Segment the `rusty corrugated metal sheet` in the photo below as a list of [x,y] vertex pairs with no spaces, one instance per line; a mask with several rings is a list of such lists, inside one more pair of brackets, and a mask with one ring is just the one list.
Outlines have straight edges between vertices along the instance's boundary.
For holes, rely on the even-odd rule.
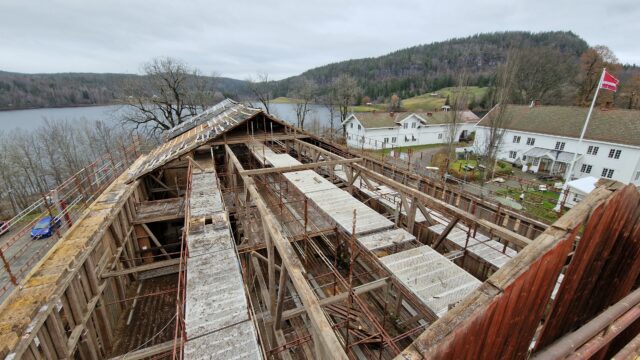
[[536,347],[538,349],[545,347],[563,335],[577,328],[631,292],[634,287],[640,273],[640,193],[632,186],[628,186],[618,191],[606,202],[593,211],[573,257]]

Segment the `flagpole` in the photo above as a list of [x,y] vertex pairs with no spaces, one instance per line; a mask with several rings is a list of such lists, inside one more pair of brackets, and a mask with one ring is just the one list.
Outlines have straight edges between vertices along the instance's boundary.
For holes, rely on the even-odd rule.
[[[594,108],[598,94],[602,84],[606,70],[606,68],[603,68],[602,73],[597,86],[596,90],[580,135],[576,150],[574,152],[572,160],[570,164],[568,175],[566,176],[564,186],[563,184],[561,195],[557,204],[554,210],[558,213],[561,209],[561,204],[566,201],[568,194],[567,190],[568,188],[568,183],[571,179],[571,178],[577,157],[577,154],[580,148],[583,141],[584,136]],[[564,199],[561,201],[560,199],[564,193]]]

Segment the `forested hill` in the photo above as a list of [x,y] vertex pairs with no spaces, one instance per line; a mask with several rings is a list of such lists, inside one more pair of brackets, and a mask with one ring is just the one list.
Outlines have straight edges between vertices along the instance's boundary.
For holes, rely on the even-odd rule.
[[[299,75],[278,81],[271,81],[265,85],[272,97],[285,96],[296,96],[294,90],[301,77],[314,81],[318,86],[317,96],[325,95],[333,82],[340,75],[347,74],[354,78],[359,88],[359,96],[368,97],[374,102],[386,102],[394,93],[403,99],[456,85],[458,74],[464,73],[469,77],[467,85],[484,87],[492,85],[497,66],[504,62],[510,49],[524,49],[519,74],[523,82],[533,82],[534,69],[541,65],[537,59],[544,59],[544,66],[550,78],[562,77],[560,84],[551,86],[551,90],[546,92],[546,98],[555,103],[573,103],[576,97],[575,79],[578,74],[580,57],[590,46],[573,32],[547,32],[535,33],[518,31],[481,34],[402,49],[379,57],[350,60],[331,64],[309,70]],[[126,92],[127,84],[140,79],[140,75],[79,73],[47,74],[19,74],[0,71],[0,109],[61,106],[74,106],[112,103],[127,96]],[[207,78],[209,87],[215,88],[224,95],[239,98],[251,97],[253,87],[245,81],[223,78],[212,78]],[[620,78],[623,82],[633,74],[639,74],[636,66],[626,66],[621,69]],[[526,93],[521,101],[529,100],[531,94]]]
[[[0,71],[0,109],[11,109],[76,106],[111,104],[127,96],[125,89],[132,83],[140,79],[141,75],[98,73],[65,73],[43,74],[25,74]],[[233,95],[246,92],[245,81],[219,77],[215,78],[205,77],[210,84],[224,94]]]
[[[585,41],[572,32],[544,32],[540,33],[522,32],[496,32],[455,39],[418,46],[396,51],[380,57],[359,59],[340,62],[308,70],[300,75],[314,80],[322,87],[340,74],[347,73],[356,78],[364,94],[372,98],[387,97],[395,93],[403,99],[438,89],[455,85],[456,75],[464,71],[470,76],[469,85],[485,86],[489,85],[496,70],[496,66],[504,61],[509,48],[551,48],[562,58],[569,58],[577,64],[579,57],[589,46]],[[282,80],[278,86],[278,94],[286,94],[296,77]]]

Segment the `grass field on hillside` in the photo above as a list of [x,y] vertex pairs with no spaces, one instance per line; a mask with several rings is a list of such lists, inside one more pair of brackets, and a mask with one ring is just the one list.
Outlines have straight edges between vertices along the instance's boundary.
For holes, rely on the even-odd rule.
[[[432,92],[438,94],[437,96],[433,96],[429,93],[405,99],[402,99],[402,108],[408,111],[432,111],[435,109],[439,109],[445,104],[447,96],[451,97],[456,89],[455,87],[448,87]],[[369,106],[363,105],[350,107],[352,112],[369,112],[374,110],[379,111],[387,111],[388,107],[388,104],[374,104]],[[469,101],[475,100],[477,102],[481,100],[488,90],[488,87],[483,87],[469,86],[464,89],[474,96]]]
[[[427,111],[438,109],[445,104],[447,96],[451,96],[457,88],[451,87],[446,88],[433,92],[438,94],[438,96],[433,96],[429,93],[402,100],[402,107],[411,111],[416,111],[420,110]],[[480,101],[488,90],[488,88],[484,88],[471,86],[465,88],[475,99],[476,101]]]
[[295,104],[300,102],[303,100],[293,98],[285,97],[279,97],[270,101],[271,103],[280,104]]
[[[437,96],[433,96],[429,93],[405,99],[402,99],[402,108],[408,111],[433,111],[434,109],[438,109],[445,104],[447,96],[452,96],[452,95],[456,89],[455,87],[448,87],[432,92],[438,94]],[[350,111],[355,112],[388,111],[389,104],[373,104],[371,105],[360,105],[350,107]],[[475,99],[476,102],[480,101],[489,88],[483,87],[470,86],[465,88]],[[302,100],[286,97],[279,97],[271,100],[272,103],[281,104],[295,104],[300,102]]]

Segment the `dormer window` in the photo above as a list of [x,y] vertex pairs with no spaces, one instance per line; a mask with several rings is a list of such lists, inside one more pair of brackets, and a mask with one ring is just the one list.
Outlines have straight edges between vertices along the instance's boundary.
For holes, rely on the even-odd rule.
[[412,124],[412,128],[416,128],[417,123],[413,122]]
[[408,123],[404,123],[403,126],[404,129],[408,129]]

